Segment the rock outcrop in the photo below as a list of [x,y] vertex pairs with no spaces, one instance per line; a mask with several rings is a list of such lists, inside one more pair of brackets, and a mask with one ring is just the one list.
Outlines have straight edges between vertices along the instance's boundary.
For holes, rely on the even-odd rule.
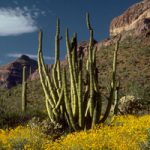
[[27,67],[27,76],[28,78],[29,74],[34,72],[37,68],[37,61],[34,60],[25,55],[23,55],[17,59],[13,62],[0,67],[0,87],[3,88],[10,88],[17,85],[18,83],[19,85],[22,81],[22,69],[24,65]]
[[132,95],[126,95],[128,96],[123,96],[125,97],[120,98],[118,106],[119,112],[121,114],[125,114],[123,115],[128,114],[136,114],[142,110],[143,106],[141,102],[141,98],[136,97]]
[[[122,33],[125,35],[126,35],[125,33],[127,32],[127,35],[131,35],[138,36],[142,35],[149,36],[150,34],[150,0],[144,0],[139,3],[134,4],[134,5],[129,8],[121,15],[113,19],[110,26],[110,36],[112,37]],[[128,32],[129,31],[131,32]]]

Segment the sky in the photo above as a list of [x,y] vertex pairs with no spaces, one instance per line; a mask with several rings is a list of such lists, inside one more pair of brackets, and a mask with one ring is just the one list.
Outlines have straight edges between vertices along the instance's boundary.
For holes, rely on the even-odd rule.
[[0,65],[8,63],[14,60],[23,54],[27,55],[36,60],[37,54],[37,47],[38,43],[37,40],[39,28],[43,30],[43,50],[45,58],[46,63],[52,63],[54,59],[54,44],[56,21],[58,17],[60,19],[61,27],[61,35],[62,37],[60,51],[61,54],[60,59],[62,60],[66,54],[65,39],[65,32],[66,28],[69,28],[69,32],[70,38],[75,31],[78,36],[78,41],[80,42],[89,39],[89,36],[85,21],[85,16],[86,12],[90,12],[91,23],[94,29],[94,38],[98,41],[109,37],[109,27],[111,22],[113,18],[122,14],[127,8],[135,3],[142,1],[140,0],[0,0]]

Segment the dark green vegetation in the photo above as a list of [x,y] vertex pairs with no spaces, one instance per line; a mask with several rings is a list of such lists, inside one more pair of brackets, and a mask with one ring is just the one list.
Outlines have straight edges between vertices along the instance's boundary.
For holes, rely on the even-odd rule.
[[9,90],[4,89],[0,89],[0,128],[12,127],[17,125],[26,123],[31,119],[34,117],[45,118],[47,115],[44,110],[45,110],[44,95],[39,81],[37,81],[29,82],[28,80],[27,85],[27,109],[26,113],[23,113],[22,110],[22,87],[23,86],[19,85]]

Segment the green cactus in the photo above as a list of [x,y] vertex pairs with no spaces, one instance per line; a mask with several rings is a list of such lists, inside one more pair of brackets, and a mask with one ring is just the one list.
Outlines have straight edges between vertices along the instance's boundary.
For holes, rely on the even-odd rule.
[[[81,53],[77,51],[77,34],[75,33],[71,41],[69,37],[69,32],[67,28],[66,33],[66,38],[67,58],[69,73],[67,77],[65,68],[60,67],[59,53],[60,49],[59,43],[60,37],[59,38],[60,30],[60,22],[61,21],[57,20],[55,42],[55,59],[54,64],[51,71],[52,75],[50,75],[46,68],[43,57],[42,44],[42,31],[39,32],[38,60],[38,68],[40,76],[41,83],[45,94],[46,106],[47,110],[50,120],[54,123],[63,123],[67,124],[73,130],[86,129],[93,128],[97,123],[104,122],[107,118],[109,114],[112,104],[114,100],[114,93],[116,89],[116,63],[118,47],[118,42],[116,48],[114,52],[113,71],[112,79],[112,83],[108,104],[105,113],[101,120],[102,101],[101,94],[99,90],[98,81],[98,70],[96,64],[96,47],[94,47],[94,40],[93,38],[94,32],[90,22],[89,14],[86,15],[87,26],[90,35],[90,39],[88,49],[88,55],[86,71],[86,76],[84,80],[83,73],[83,57]],[[86,80],[86,86],[83,85]]]
[[114,115],[117,115],[118,114],[118,110],[119,98],[120,82],[117,82],[116,85],[116,87],[114,95]]
[[116,46],[114,52],[113,65],[112,80],[111,85],[110,94],[108,98],[108,104],[104,115],[100,122],[103,123],[104,123],[107,118],[109,115],[111,108],[112,104],[114,103],[115,97],[115,91],[118,91],[119,90],[116,84],[116,68],[117,64],[116,66],[117,58],[117,53],[119,48],[119,44],[121,37],[120,35],[119,38],[116,43]]
[[23,66],[22,79],[22,112],[25,112],[26,111],[27,103],[27,88],[26,75],[26,66]]

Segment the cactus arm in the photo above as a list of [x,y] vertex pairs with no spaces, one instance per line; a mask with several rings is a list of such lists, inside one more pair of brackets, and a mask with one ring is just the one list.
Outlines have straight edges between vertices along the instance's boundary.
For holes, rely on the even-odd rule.
[[92,127],[91,125],[92,129],[98,122],[99,124],[101,113],[101,109],[102,105],[101,101],[101,97],[100,93],[96,92],[95,95],[95,97],[94,97],[96,101],[95,104],[94,110],[93,112],[92,123]]
[[63,82],[64,96],[65,103],[66,109],[70,122],[71,125],[74,130],[77,130],[74,120],[73,115],[73,111],[72,113],[70,101],[68,96],[67,87],[67,85],[66,72],[67,71],[63,70]]
[[55,120],[54,115],[52,111],[51,105],[49,105],[47,97],[45,100],[47,112],[48,112],[48,115],[52,123],[55,123]]
[[78,102],[79,116],[79,127],[82,128],[83,128],[84,121],[84,117],[83,104],[83,93],[82,95],[83,92],[82,87],[83,89],[82,82],[82,70],[81,68],[78,76]]
[[70,129],[72,126],[70,122],[69,117],[67,113],[67,112],[64,113],[65,119]]
[[89,50],[88,49],[89,54],[88,63],[89,70],[90,82],[90,95],[89,102],[90,114],[91,118],[94,110],[94,101],[93,97],[94,95],[94,91],[93,76],[93,68],[94,70],[93,66],[94,68],[92,58],[93,58],[92,54],[93,44],[93,30],[90,23],[89,14],[86,14],[87,27],[89,31],[90,35]]
[[71,48],[72,58],[71,56],[72,60],[72,63],[74,71],[73,71],[75,79],[76,84],[77,83],[77,79],[78,73],[77,75],[78,71],[77,73],[78,69],[77,71],[78,65],[77,51],[77,33],[74,33],[73,38],[71,44]]
[[116,66],[117,58],[117,54],[119,47],[120,36],[117,42],[116,41],[116,46],[114,51],[113,64],[113,66],[112,79],[111,86],[110,95],[108,99],[108,104],[104,115],[100,122],[103,123],[104,123],[108,116],[110,112],[112,104],[114,100],[114,94],[116,86]]
[[42,54],[42,31],[40,31],[39,33],[38,44],[39,42],[38,51],[38,68],[40,76],[41,83],[45,94],[46,99],[49,99],[52,107],[54,107],[54,102],[51,100],[50,99],[48,92],[47,86],[45,84],[45,80],[43,74],[44,76],[43,71],[43,67],[41,58],[42,56],[41,52]]
[[59,48],[60,50],[59,43],[60,38],[59,40],[60,28],[60,21],[61,20],[57,19],[56,31],[55,40],[55,64],[57,64],[57,62],[59,59],[59,54],[60,56],[59,51],[60,51]]
[[60,22],[58,18],[57,21],[56,28],[55,43],[55,59],[54,64],[52,68],[52,77],[54,82],[55,88],[57,92],[58,96],[59,94],[59,89],[61,88],[60,83],[61,85],[60,76],[60,66],[59,68],[60,64],[59,60],[60,54],[59,55],[60,51],[60,45],[59,47],[60,43],[59,45],[60,38],[59,40],[60,28]]
[[98,104],[97,100],[96,102],[93,113],[92,124],[92,128],[94,128],[94,127],[97,122],[97,109],[98,105],[97,102]]
[[[54,114],[55,118],[55,120],[58,120],[59,117],[58,112],[55,108],[54,110],[55,107],[57,98],[56,97],[54,92],[53,94],[53,90],[51,86],[50,88],[50,83],[49,85],[47,81],[46,83],[48,84],[48,88],[47,91],[50,91],[48,89],[52,90],[51,95],[51,96],[48,94],[47,95],[47,99],[51,106],[52,107],[48,109],[53,109],[52,113]],[[50,76],[46,76],[46,81],[50,80],[49,77]],[[50,97],[52,96],[52,98]],[[50,82],[51,82],[52,81],[50,81]],[[46,87],[47,89],[47,86]]]
[[[45,65],[42,52],[40,54],[42,69],[43,69],[43,73],[45,74],[47,83],[52,96],[53,102],[51,102],[55,104],[54,105],[56,104],[57,98],[58,97],[55,93],[52,87],[52,86],[49,76],[46,71]],[[48,93],[48,95],[49,95],[49,94]]]
[[[48,91],[45,84],[44,83],[44,78],[42,72],[41,66],[40,55],[39,57],[40,53],[39,55],[40,51],[38,54],[38,68],[40,76],[40,78],[43,89],[45,96],[46,110],[47,108],[48,115],[51,121],[54,122],[54,116],[51,110],[53,110],[50,108],[54,107],[54,102],[53,104],[51,100],[50,99],[50,98],[48,94]],[[50,102],[50,106],[49,104]]]
[[68,28],[66,31],[66,44],[68,57],[68,61],[70,74],[71,86],[72,93],[71,98],[72,100],[73,114],[75,117],[77,114],[77,90],[75,89],[77,89],[75,81],[75,79],[73,71],[75,71],[75,69],[73,67],[72,60],[71,59],[70,44],[68,32]]
[[26,75],[26,66],[23,66],[22,80],[22,112],[25,112],[26,111],[27,103],[27,93],[26,92],[27,88]]
[[59,100],[58,100],[56,105],[54,109],[58,109],[60,106],[62,102],[64,93],[64,91],[62,87],[61,92],[59,98]]
[[61,70],[60,65],[60,60],[58,60],[57,63],[57,69],[56,67],[57,71],[58,81],[59,90],[62,86],[61,75],[61,73],[60,68]]
[[60,21],[61,20],[57,19],[56,31],[55,42],[55,64],[57,64],[56,67],[58,80],[59,84],[59,89],[61,85],[61,81],[60,68],[60,60],[59,62],[60,56]]
[[[41,42],[42,44],[42,32],[39,32],[39,41],[40,45],[39,43],[38,59],[39,72],[41,81],[44,91],[46,98],[46,106],[48,113],[49,116],[52,121],[55,116],[55,120],[58,120],[58,111],[57,111],[54,109],[53,109],[56,104],[56,99],[57,99],[55,94],[52,88],[51,82],[46,70],[46,68],[43,57]],[[46,77],[46,83],[45,80],[43,76],[44,74]],[[49,91],[50,89],[51,95],[51,96],[49,95]],[[52,95],[52,99],[51,97]],[[49,90],[48,89],[49,87]]]
[[90,23],[90,18],[89,13],[86,13],[86,21],[88,30],[93,30]]
[[58,94],[59,94],[59,90],[61,87],[61,83],[60,68],[60,63],[59,59],[60,55],[60,45],[59,47],[60,43],[60,36],[59,38],[60,30],[60,21],[61,20],[57,19],[56,31],[55,40],[55,60],[54,65],[52,71],[54,83]]
[[118,110],[119,96],[119,92],[120,86],[120,82],[116,83],[115,95],[114,108],[114,115],[117,115],[118,114]]
[[58,94],[59,94],[59,90],[58,86],[59,82],[58,84],[57,73],[57,63],[53,65],[52,72],[53,81],[55,86],[55,88]]

